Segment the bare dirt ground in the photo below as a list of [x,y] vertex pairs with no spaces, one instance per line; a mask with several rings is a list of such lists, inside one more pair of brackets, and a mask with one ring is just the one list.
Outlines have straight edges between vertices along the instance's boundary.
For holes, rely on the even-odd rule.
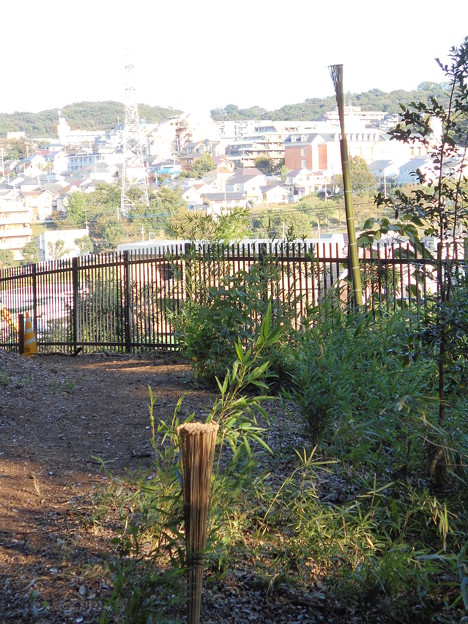
[[[171,419],[178,400],[185,396],[179,414],[182,419],[192,412],[199,413],[212,405],[214,396],[194,386],[190,366],[174,358],[157,356],[79,355],[75,357],[51,355],[28,358],[0,350],[0,623],[99,624],[104,605],[109,603],[112,593],[112,574],[104,574],[106,562],[117,556],[110,539],[116,535],[106,518],[97,532],[87,520],[92,512],[92,496],[108,483],[102,461],[114,478],[152,467],[148,385],[157,394],[155,419]],[[317,593],[274,596],[257,587],[247,567],[230,575],[213,591],[204,593],[202,617],[203,624],[237,624],[342,622],[340,615],[330,617],[324,613],[323,598]],[[271,435],[291,437],[297,433],[283,429]],[[116,617],[112,622],[132,621]],[[177,613],[178,622],[184,614]]]
[[58,356],[39,356],[28,358],[0,351],[0,622],[98,623],[102,604],[110,590],[106,581],[88,574],[94,562],[101,561],[109,545],[106,540],[87,529],[79,519],[81,509],[86,510],[90,495],[105,478],[99,459],[105,462],[114,475],[137,471],[140,466],[151,466],[148,384],[157,395],[157,418],[170,418],[178,399],[185,394],[182,411],[188,414],[210,404],[209,395],[189,384],[191,377],[189,366],[168,358],[95,355],[72,357]]

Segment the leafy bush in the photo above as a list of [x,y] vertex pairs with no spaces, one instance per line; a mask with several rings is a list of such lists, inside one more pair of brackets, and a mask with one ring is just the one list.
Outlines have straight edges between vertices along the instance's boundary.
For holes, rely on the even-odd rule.
[[290,375],[292,387],[288,395],[298,407],[308,425],[314,444],[321,439],[326,429],[335,443],[353,452],[356,441],[360,440],[359,453],[369,458],[369,451],[390,452],[402,464],[408,461],[407,436],[410,428],[414,426],[414,419],[421,409],[430,410],[431,405],[422,399],[430,390],[435,373],[434,364],[430,361],[419,357],[419,346],[415,341],[410,314],[396,313],[391,317],[374,320],[369,315],[357,313],[350,314],[339,305],[332,295],[319,312],[311,314],[296,342],[297,346],[292,355],[294,366]]
[[237,357],[236,345],[239,341],[245,349],[252,348],[260,335],[263,320],[269,312],[273,331],[282,329],[280,339],[263,351],[263,361],[269,360],[272,373],[279,374],[278,366],[282,363],[278,353],[285,347],[290,319],[285,305],[281,304],[279,298],[274,299],[267,296],[268,284],[274,279],[271,268],[260,265],[251,266],[250,271],[240,271],[233,276],[228,275],[221,278],[218,286],[208,288],[206,293],[198,293],[183,305],[179,313],[172,316],[176,339],[184,356],[190,358],[196,379],[211,383],[217,378],[223,379]]

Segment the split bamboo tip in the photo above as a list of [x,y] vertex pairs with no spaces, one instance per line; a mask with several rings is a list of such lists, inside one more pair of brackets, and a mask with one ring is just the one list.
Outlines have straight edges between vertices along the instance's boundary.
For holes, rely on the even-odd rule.
[[193,422],[188,423],[181,424],[177,429],[177,434],[180,435],[187,436],[197,435],[201,433],[217,433],[219,427],[218,423],[214,422],[209,423]]

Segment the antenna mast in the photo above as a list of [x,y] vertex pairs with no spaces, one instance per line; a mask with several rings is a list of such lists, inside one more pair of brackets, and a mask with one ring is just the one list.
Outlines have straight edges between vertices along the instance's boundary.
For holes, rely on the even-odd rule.
[[149,207],[148,186],[147,175],[143,153],[140,122],[135,94],[134,77],[134,65],[128,60],[125,67],[125,115],[122,146],[124,157],[122,168],[121,193],[121,201],[120,210],[117,214],[117,218],[120,219],[120,214],[125,215],[132,211],[135,205],[135,192],[130,196],[130,189],[138,188],[138,203],[142,204],[147,208]]

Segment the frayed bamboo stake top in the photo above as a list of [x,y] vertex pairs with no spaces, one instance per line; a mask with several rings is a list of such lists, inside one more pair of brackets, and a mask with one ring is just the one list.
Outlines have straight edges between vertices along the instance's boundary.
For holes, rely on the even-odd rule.
[[219,427],[217,423],[186,423],[177,428],[177,432],[180,445],[184,508],[185,536],[188,568],[188,608],[187,620],[188,624],[199,624],[200,618],[202,580],[203,568],[203,553],[205,549],[207,538],[207,524],[209,505],[211,476],[217,435]]

